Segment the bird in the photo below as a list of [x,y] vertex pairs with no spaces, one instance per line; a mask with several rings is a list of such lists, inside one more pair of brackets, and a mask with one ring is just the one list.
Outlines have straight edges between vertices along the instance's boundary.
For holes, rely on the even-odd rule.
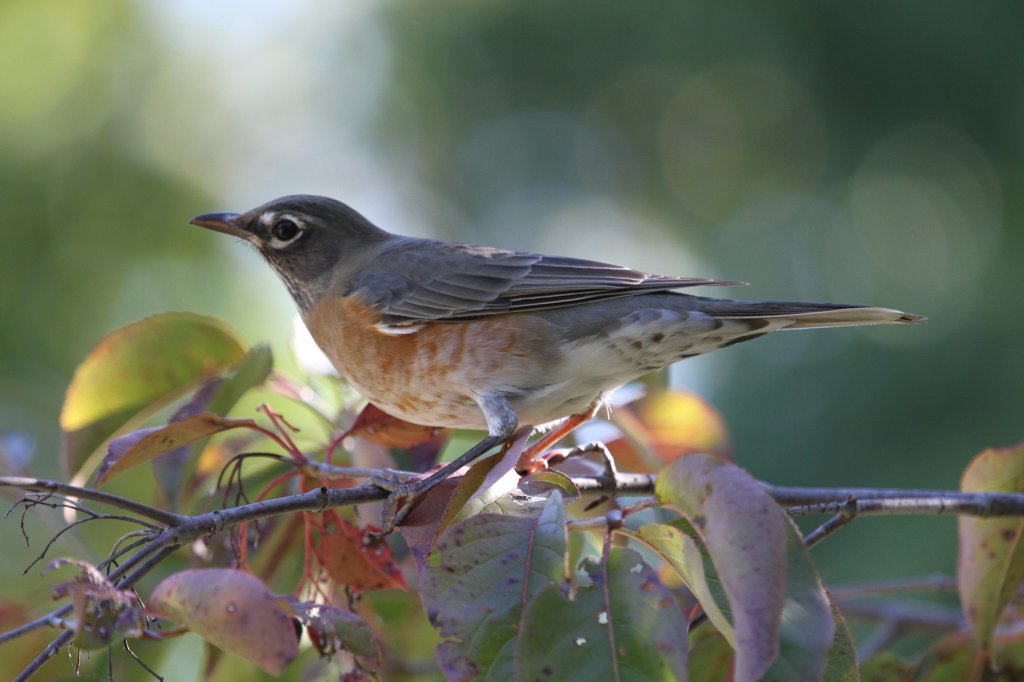
[[742,301],[698,296],[677,291],[691,287],[737,285],[743,282],[658,275],[598,261],[396,235],[383,230],[345,203],[322,196],[289,194],[242,213],[205,213],[189,222],[252,243],[288,289],[310,334],[334,366],[364,398],[389,415],[423,426],[486,430],[487,437],[446,467],[414,483],[391,487],[411,498],[499,444],[507,443],[522,427],[563,422],[530,448],[538,453],[595,413],[617,387],[681,360],[782,330],[921,322],[925,317],[888,308],[842,304],[772,301]]

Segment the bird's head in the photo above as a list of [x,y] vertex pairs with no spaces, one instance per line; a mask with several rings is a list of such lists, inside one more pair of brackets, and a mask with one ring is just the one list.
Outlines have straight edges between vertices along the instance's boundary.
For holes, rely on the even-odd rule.
[[307,195],[291,195],[276,199],[244,213],[209,213],[196,216],[189,223],[237,237],[253,245],[280,276],[301,309],[308,310],[335,278],[345,273],[347,264],[357,261],[358,257],[391,236],[371,223],[355,210],[343,203],[326,197]]

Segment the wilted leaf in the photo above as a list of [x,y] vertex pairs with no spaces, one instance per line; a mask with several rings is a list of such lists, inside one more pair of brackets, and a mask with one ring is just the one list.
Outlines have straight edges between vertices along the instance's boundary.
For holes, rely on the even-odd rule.
[[392,552],[386,541],[375,535],[373,528],[358,528],[334,512],[323,515],[331,527],[321,535],[314,549],[318,562],[337,583],[358,590],[372,590],[394,588],[406,589],[407,585],[394,560]]
[[298,639],[289,615],[261,581],[250,574],[233,569],[191,569],[169,576],[154,589],[148,604],[149,615],[167,618],[182,625],[217,647],[247,659],[269,674],[278,675],[298,653]]
[[[987,650],[991,648],[993,631],[1001,612],[1020,587],[1024,576],[1024,555],[1021,548],[1021,535],[1024,528],[1024,520],[1017,518],[981,518],[961,516],[959,522],[958,589],[965,614],[981,647]],[[990,448],[977,455],[965,471],[960,488],[966,492],[1024,492],[1024,444],[1009,448]]]
[[307,629],[310,639],[321,656],[330,656],[340,650],[345,650],[359,656],[374,658],[378,656],[380,652],[371,627],[361,616],[329,604],[322,604],[311,602],[301,602],[292,597],[282,597],[290,611]]
[[252,420],[245,419],[241,420],[226,419],[210,412],[205,412],[166,425],[144,429],[119,437],[111,442],[106,456],[98,469],[97,485],[101,484],[118,474],[149,461],[158,456],[224,431],[254,424]]
[[437,543],[437,553],[423,571],[422,600],[431,620],[447,640],[440,645],[438,656],[449,679],[461,680],[483,678],[512,679],[516,641],[523,612],[532,597],[548,586],[560,584],[565,574],[566,535],[563,504],[560,495],[555,491],[537,518],[484,514],[475,516],[454,525],[441,535]]
[[348,435],[360,437],[368,441],[391,448],[407,448],[429,440],[446,430],[439,427],[417,425],[392,416],[384,412],[372,404],[367,404],[356,419],[349,431]]
[[782,612],[786,597],[787,558],[786,553],[787,520],[782,510],[768,495],[760,484],[740,468],[711,456],[695,454],[676,460],[657,477],[656,493],[662,503],[679,509],[700,535],[720,578],[732,609],[737,648],[735,679],[741,682],[760,679],[778,655]]
[[523,620],[517,653],[517,671],[520,679],[534,680],[545,679],[564,681],[619,680],[681,680],[687,678],[687,621],[678,602],[639,555],[631,549],[611,549],[607,548],[601,563],[589,562],[587,568],[593,585],[577,588],[572,599],[567,598],[558,585],[549,586],[532,600]]
[[167,403],[186,389],[226,369],[243,358],[245,351],[236,334],[216,319],[187,313],[166,313],[145,319],[110,333],[95,347],[78,367],[67,391],[59,422],[65,436],[63,450],[64,462],[70,472],[77,472],[92,452],[140,413]]
[[709,556],[703,552],[697,542],[676,526],[665,524],[648,524],[637,529],[636,537],[651,548],[677,572],[690,592],[694,595],[709,620],[722,634],[731,647],[735,648],[735,633],[730,619],[731,615],[727,599]]
[[58,558],[47,564],[47,571],[66,565],[72,565],[79,569],[78,575],[71,581],[54,585],[52,591],[55,599],[69,597],[72,601],[74,643],[82,649],[95,649],[107,647],[119,640],[141,636],[145,627],[145,615],[136,595],[130,590],[119,590],[93,565],[85,561],[67,558]]
[[425,567],[428,555],[432,552],[438,534],[437,530],[443,518],[444,513],[459,483],[459,477],[451,477],[439,482],[429,490],[416,502],[408,515],[397,529],[405,541],[421,575]]

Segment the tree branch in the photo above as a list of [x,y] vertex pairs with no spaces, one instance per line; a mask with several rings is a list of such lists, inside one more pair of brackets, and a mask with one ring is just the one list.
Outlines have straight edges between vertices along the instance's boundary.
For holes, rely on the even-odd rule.
[[796,515],[818,513],[830,514],[839,513],[852,497],[859,515],[885,514],[962,515],[984,517],[1015,516],[1024,515],[1024,493],[972,493],[943,490],[887,489],[859,488],[815,488],[787,487],[764,484],[765,488],[779,504],[789,507],[789,513]]
[[81,487],[57,481],[25,477],[0,477],[0,488],[10,488],[17,489],[27,492],[39,492],[87,499],[107,504],[153,520],[164,525],[173,525],[183,518],[176,514],[129,499],[94,489]]
[[[134,553],[109,575],[112,582],[123,588],[135,583],[177,549],[201,537],[218,533],[248,521],[299,511],[317,512],[325,509],[382,500],[388,497],[388,491],[371,484],[347,488],[320,488],[310,491],[190,516],[179,515],[112,494],[51,480],[22,477],[0,477],[0,487],[87,499],[122,509],[162,524],[166,528],[152,531],[152,536],[143,544],[133,543]],[[915,490],[852,488],[798,488],[764,484],[766,491],[793,515],[820,513],[838,515],[811,536],[821,539],[857,515],[891,515],[900,514],[992,516],[1024,516],[1024,494],[1004,493],[967,493],[939,490]],[[569,477],[577,488],[584,495],[649,496],[654,492],[656,474],[617,472],[613,475]],[[880,614],[877,609],[862,609],[851,603],[844,603],[844,609],[863,617],[876,617],[896,623],[897,630],[910,620],[916,625],[929,625],[920,614]],[[31,622],[0,635],[1,644],[40,627],[54,624],[72,608],[67,605]],[[55,639],[17,679],[26,679],[72,638],[72,633],[65,632]],[[375,471],[339,468],[330,472],[325,466],[321,473],[355,476],[373,475]],[[935,627],[949,628],[953,624],[948,616],[934,622]],[[411,472],[386,471],[401,478],[417,476]]]

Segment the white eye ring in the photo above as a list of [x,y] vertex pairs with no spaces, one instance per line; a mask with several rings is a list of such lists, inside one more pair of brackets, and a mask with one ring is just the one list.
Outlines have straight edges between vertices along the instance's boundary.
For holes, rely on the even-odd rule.
[[275,221],[269,230],[271,238],[269,244],[271,248],[279,249],[285,247],[294,242],[303,234],[304,230],[300,223],[291,217],[283,216]]

